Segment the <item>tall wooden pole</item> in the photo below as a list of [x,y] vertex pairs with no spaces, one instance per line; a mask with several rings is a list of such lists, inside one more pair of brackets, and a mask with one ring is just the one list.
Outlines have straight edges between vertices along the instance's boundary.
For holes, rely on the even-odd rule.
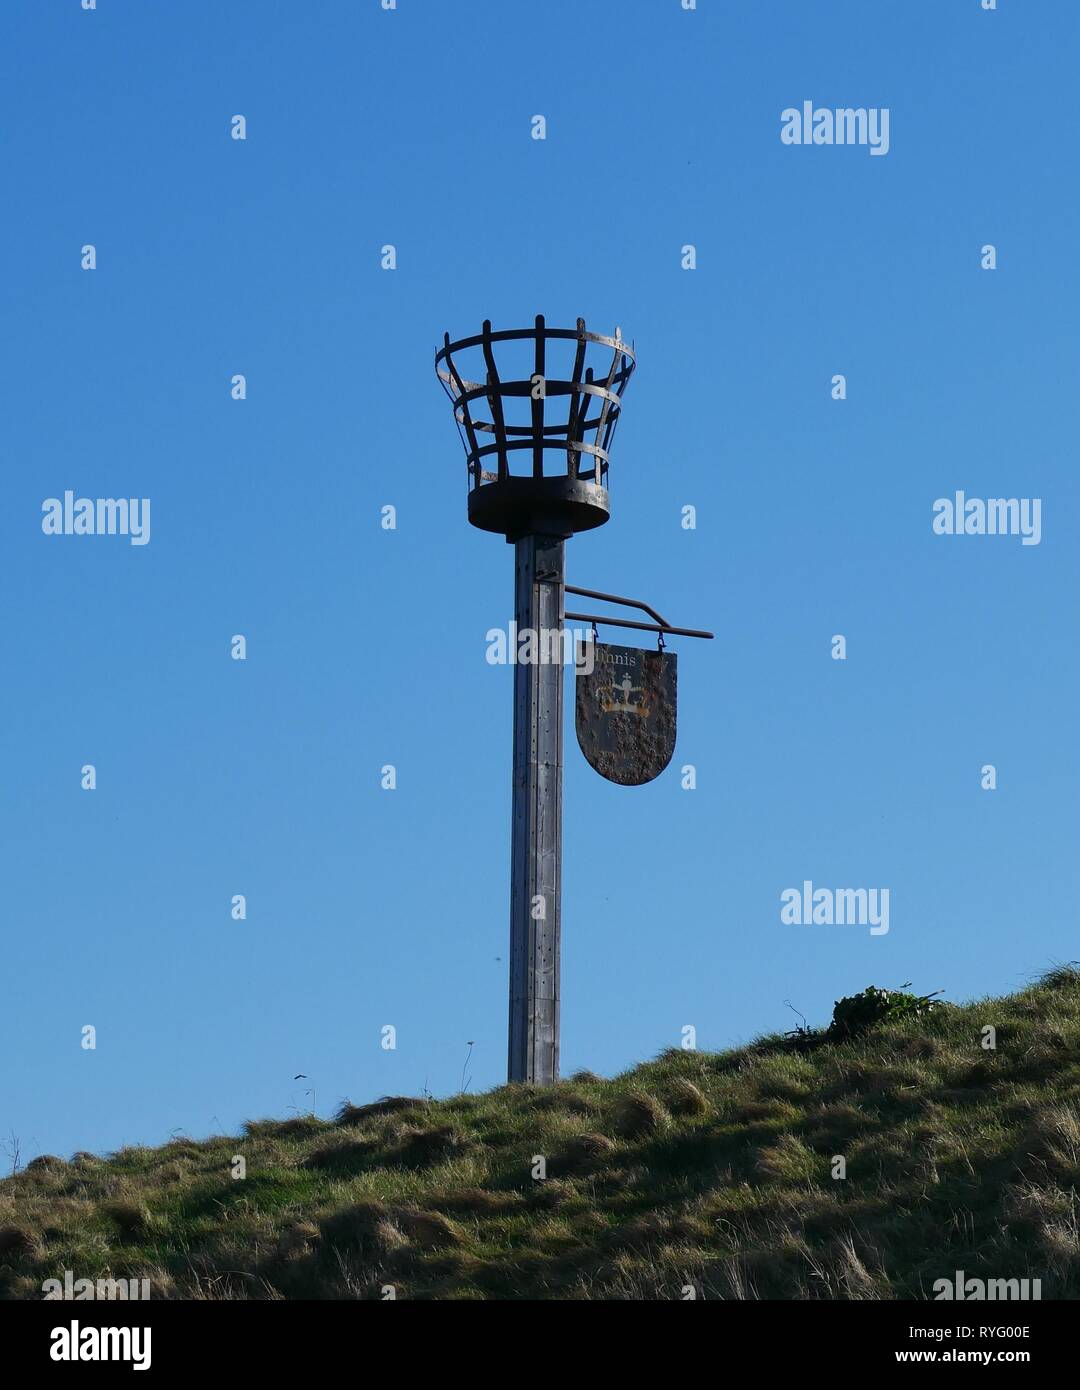
[[561,648],[564,607],[564,540],[550,536],[528,535],[515,540],[515,612],[519,641],[526,628],[537,635],[539,660],[515,665],[508,1080],[552,1084],[559,1075],[562,802],[563,672]]

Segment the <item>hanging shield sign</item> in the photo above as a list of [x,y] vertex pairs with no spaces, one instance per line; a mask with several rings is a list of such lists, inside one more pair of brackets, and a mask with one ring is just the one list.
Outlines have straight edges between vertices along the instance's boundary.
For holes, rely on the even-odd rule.
[[576,729],[580,747],[589,764],[606,779],[621,785],[640,785],[655,779],[670,762],[676,743],[677,683],[677,658],[674,653],[639,649],[595,642],[578,643],[576,658]]

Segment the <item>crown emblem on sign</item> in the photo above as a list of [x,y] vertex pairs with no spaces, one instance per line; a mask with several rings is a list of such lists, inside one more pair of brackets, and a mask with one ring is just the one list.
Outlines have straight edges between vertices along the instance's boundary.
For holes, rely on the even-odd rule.
[[[633,685],[629,674],[623,676],[622,680],[601,688],[597,694],[602,713],[623,713],[632,714],[642,718],[648,718],[651,712],[652,702],[650,697],[643,687]],[[644,697],[636,701],[630,698],[634,693]]]

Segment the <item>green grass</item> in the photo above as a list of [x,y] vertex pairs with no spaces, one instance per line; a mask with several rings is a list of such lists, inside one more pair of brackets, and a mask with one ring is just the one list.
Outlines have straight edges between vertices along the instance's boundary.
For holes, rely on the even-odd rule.
[[[673,1050],[609,1082],[586,1073],[547,1089],[507,1085],[484,1095],[347,1107],[336,1122],[311,1118],[251,1123],[243,1135],[125,1149],[108,1158],[42,1161],[0,1182],[0,1297],[39,1298],[45,1278],[148,1278],[156,1298],[381,1298],[391,1285],[397,1297],[631,1299],[697,1298],[931,1298],[933,1282],[962,1269],[968,1277],[1041,1279],[1043,1298],[1080,1298],[1080,972],[1063,967],[1022,993],[888,1023],[855,1040],[769,1038],[721,1055]],[[996,1051],[981,1046],[986,1025],[997,1029]],[[246,1178],[231,1177],[234,1156],[245,1158]],[[846,1162],[846,1177],[833,1177],[838,1156]],[[539,1158],[548,1177],[532,1176]]]

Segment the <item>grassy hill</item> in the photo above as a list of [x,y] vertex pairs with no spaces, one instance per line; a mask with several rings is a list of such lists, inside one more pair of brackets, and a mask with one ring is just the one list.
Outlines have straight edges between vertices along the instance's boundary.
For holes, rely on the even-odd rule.
[[[708,1298],[929,1298],[939,1277],[1040,1278],[1043,1298],[1080,1298],[1080,972],[1063,967],[1022,993],[914,1016],[849,1039],[772,1037],[721,1055],[673,1050],[609,1082],[584,1072],[546,1091],[516,1085],[441,1101],[395,1098],[344,1108],[333,1122],[312,1117],[249,1122],[244,1135],[124,1149],[111,1157],[39,1158],[0,1184],[0,1293],[9,1298],[39,1298],[46,1277],[148,1277],[154,1298],[379,1298],[390,1284],[401,1298],[681,1298],[686,1285]],[[996,1051],[981,1046],[985,1026],[996,1028]],[[246,1161],[246,1177],[230,1176],[236,1154]],[[546,1180],[532,1177],[537,1155],[546,1159]],[[831,1176],[837,1155],[846,1160],[846,1178]]]

